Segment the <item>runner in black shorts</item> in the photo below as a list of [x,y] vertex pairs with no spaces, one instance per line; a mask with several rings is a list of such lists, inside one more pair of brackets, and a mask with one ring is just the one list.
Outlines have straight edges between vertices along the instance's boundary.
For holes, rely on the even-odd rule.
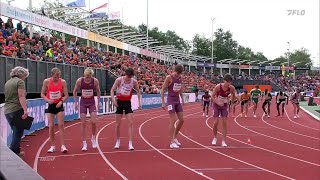
[[52,77],[44,80],[41,92],[41,96],[46,102],[46,107],[45,112],[47,115],[49,126],[49,137],[51,142],[51,146],[49,150],[48,149],[48,153],[53,153],[55,150],[55,143],[54,139],[55,135],[54,124],[54,119],[55,115],[58,121],[59,132],[61,144],[61,152],[66,153],[67,149],[64,143],[64,111],[63,102],[68,99],[68,93],[66,81],[64,79],[60,78],[61,72],[58,68],[52,68],[51,73]]
[[282,105],[282,118],[284,115],[284,111],[285,101],[287,105],[288,104],[288,100],[289,96],[285,93],[283,91],[279,91],[281,92],[277,93],[276,97],[277,107],[278,115],[276,116],[280,116],[280,111],[279,107],[281,103]]
[[206,111],[206,117],[208,117],[209,106],[211,97],[210,96],[207,90],[203,96],[202,95],[203,107],[203,116],[205,116],[205,109]]
[[[270,115],[270,108],[272,97],[271,93],[268,92],[268,89],[265,89],[265,91],[263,95],[264,99],[264,101],[262,107],[263,110],[265,114],[266,115],[267,115],[269,119]],[[268,105],[268,112],[266,111],[265,106]]]
[[[138,98],[138,104],[140,109],[141,107],[141,98],[140,89],[137,80],[134,79],[134,70],[131,68],[129,68],[125,70],[125,76],[120,77],[116,79],[110,93],[113,103],[117,108],[116,113],[116,143],[114,147],[115,149],[119,149],[120,147],[120,130],[121,120],[123,116],[123,113],[125,113],[126,118],[128,122],[129,146],[129,150],[134,150],[133,143],[132,145],[133,121],[131,103],[132,94],[133,88],[136,90]],[[116,93],[117,100],[115,100],[114,96],[114,91],[116,91],[117,95]]]

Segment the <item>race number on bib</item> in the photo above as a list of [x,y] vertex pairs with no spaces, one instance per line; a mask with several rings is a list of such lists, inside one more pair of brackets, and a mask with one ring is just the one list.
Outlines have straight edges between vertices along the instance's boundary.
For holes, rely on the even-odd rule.
[[172,105],[168,105],[167,107],[169,112],[170,111],[174,108],[173,107]]
[[94,96],[93,95],[93,89],[83,89],[82,92],[82,96],[86,98]]
[[51,100],[56,100],[61,98],[61,92],[59,91],[55,91],[57,92],[51,92],[50,91],[49,96]]
[[128,89],[124,87],[121,88],[121,93],[120,91],[121,95],[126,96],[130,96],[131,92],[131,89]]
[[173,88],[174,93],[175,92],[179,92],[181,90],[182,84],[180,83],[174,83]]

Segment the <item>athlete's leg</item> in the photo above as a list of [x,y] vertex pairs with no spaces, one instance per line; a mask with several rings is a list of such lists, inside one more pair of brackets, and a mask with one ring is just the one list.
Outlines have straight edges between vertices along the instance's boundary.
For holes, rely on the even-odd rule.
[[60,111],[62,112],[58,112],[56,116],[58,120],[58,124],[60,137],[60,141],[62,146],[61,147],[61,151],[63,152],[67,152],[67,150],[65,146],[64,137],[64,127],[65,129],[64,124],[64,111]]
[[277,105],[277,109],[278,115],[276,116],[280,116],[280,108],[279,107],[281,103],[280,102],[276,102],[278,103],[275,105]]
[[49,136],[51,144],[51,146],[55,146],[55,137],[54,122],[54,116],[56,115],[49,113],[47,113],[47,116],[49,128]]
[[282,106],[282,116],[284,116],[284,111],[285,103],[283,101]]
[[265,102],[264,100],[262,107],[263,110],[266,115],[268,115],[266,111],[265,107],[267,104],[266,100]]

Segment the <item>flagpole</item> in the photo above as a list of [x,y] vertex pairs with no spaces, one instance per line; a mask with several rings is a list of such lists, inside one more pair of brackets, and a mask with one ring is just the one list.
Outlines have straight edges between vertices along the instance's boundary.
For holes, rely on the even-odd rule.
[[124,23],[123,10],[123,5],[122,8],[122,13],[121,11],[122,15],[121,14],[122,17],[122,40],[124,43]]
[[[91,13],[90,0],[88,0],[89,14],[89,18],[92,18],[91,17]],[[89,33],[91,30],[91,20],[89,19]],[[87,39],[87,46],[91,47],[90,46],[90,41],[91,40]]]
[[148,34],[148,0],[147,1],[147,37],[146,48],[148,51],[149,46],[148,48],[149,45],[148,44],[148,37],[149,39]]
[[109,22],[110,24],[109,11],[110,5],[109,0],[108,1],[108,5],[107,3],[108,9],[107,17],[108,19],[108,38],[109,36]]

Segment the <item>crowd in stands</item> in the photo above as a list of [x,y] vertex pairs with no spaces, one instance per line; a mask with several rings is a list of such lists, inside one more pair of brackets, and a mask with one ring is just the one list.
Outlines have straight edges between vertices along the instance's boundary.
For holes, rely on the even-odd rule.
[[[1,29],[0,34],[0,55],[9,56],[9,57],[51,62],[68,64],[85,66],[97,68],[106,68],[119,77],[124,74],[124,69],[128,67],[133,67],[136,72],[136,77],[139,82],[144,93],[159,93],[165,77],[173,71],[172,65],[168,65],[157,63],[150,59],[137,57],[133,58],[125,55],[109,52],[103,48],[98,49],[93,47],[89,47],[79,43],[79,41],[75,38],[71,38],[69,42],[66,42],[61,39],[51,36],[40,35],[35,31],[32,38],[29,37],[30,33],[27,24],[23,29],[22,22],[17,22],[17,28],[13,27],[12,19],[9,18],[5,24],[0,17],[0,25]],[[200,90],[212,89],[215,86],[208,79],[191,72],[185,72],[184,74],[185,92],[191,92],[191,88],[196,82]]]
[[[133,67],[136,72],[136,77],[141,86],[142,93],[148,93],[159,94],[164,79],[167,75],[173,72],[173,64],[167,65],[159,62],[155,62],[151,59],[136,56],[133,58],[129,56],[111,52],[101,48],[88,47],[80,43],[75,37],[71,38],[69,42],[66,42],[61,39],[52,36],[40,35],[37,32],[33,33],[33,37],[29,38],[30,33],[28,25],[23,27],[22,22],[18,22],[15,29],[10,17],[5,24],[0,17],[0,55],[3,55],[15,58],[20,58],[34,60],[85,66],[97,68],[107,68],[117,76],[124,75],[125,68],[129,67]],[[285,77],[279,74],[258,75],[247,75],[243,73],[240,75],[235,75],[234,80],[270,80],[277,84],[280,88],[286,91],[296,87],[300,88],[303,91],[313,91],[319,87],[320,76],[315,76],[299,75],[295,77]],[[192,72],[184,71],[185,92],[191,92],[192,86],[197,85],[200,91],[212,90],[216,82],[221,81],[223,77],[218,73],[205,73],[201,72],[201,68],[192,70]]]

